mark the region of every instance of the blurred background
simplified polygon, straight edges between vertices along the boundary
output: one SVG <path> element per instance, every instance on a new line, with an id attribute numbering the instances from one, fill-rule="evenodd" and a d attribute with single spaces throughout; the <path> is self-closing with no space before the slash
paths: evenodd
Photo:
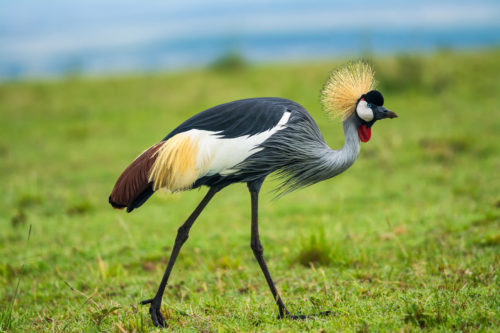
<path id="1" fill-rule="evenodd" d="M 241 57 L 250 62 L 275 62 L 309 60 L 370 53 L 387 54 L 398 52 L 424 52 L 439 49 L 464 49 L 489 47 L 500 44 L 500 2 L 492 0 L 399 1 L 395 0 L 367 1 L 333 1 L 321 0 L 303 1 L 267 0 L 243 1 L 216 0 L 212 1 L 190 0 L 174 2 L 166 1 L 99 0 L 79 1 L 52 0 L 42 1 L 25 0 L 11 1 L 2 0 L 0 15 L 0 79 L 61 76 L 68 73 L 99 74 L 170 70 L 204 66 L 228 55 Z"/>

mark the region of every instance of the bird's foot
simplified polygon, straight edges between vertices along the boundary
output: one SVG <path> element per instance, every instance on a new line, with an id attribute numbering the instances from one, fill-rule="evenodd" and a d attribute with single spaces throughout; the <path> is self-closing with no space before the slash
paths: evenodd
<path id="1" fill-rule="evenodd" d="M 298 320 L 302 320 L 314 317 L 323 316 L 328 316 L 332 314 L 332 312 L 330 311 L 325 311 L 318 313 L 305 315 L 301 314 L 297 315 L 292 315 L 287 311 L 284 313 L 280 313 L 280 315 L 278 315 L 278 319 L 287 319 Z"/>
<path id="2" fill-rule="evenodd" d="M 157 302 L 154 298 L 152 299 L 145 300 L 141 302 L 142 305 L 151 304 L 149 310 L 150 315 L 154 326 L 163 328 L 168 327 L 168 325 L 163 317 L 161 313 L 161 300 Z"/>

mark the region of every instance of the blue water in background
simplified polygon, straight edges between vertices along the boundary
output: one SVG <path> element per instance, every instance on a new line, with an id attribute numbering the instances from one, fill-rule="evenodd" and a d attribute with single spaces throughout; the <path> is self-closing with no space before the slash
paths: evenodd
<path id="1" fill-rule="evenodd" d="M 381 54 L 399 52 L 408 53 L 423 52 L 441 49 L 469 49 L 489 47 L 500 44 L 500 29 L 493 30 L 489 29 L 455 29 L 439 31 L 415 31 L 409 30 L 387 31 L 322 31 L 302 33 L 251 34 L 235 37 L 228 37 L 220 36 L 205 38 L 196 38 L 173 41 L 159 42 L 149 45 L 144 45 L 142 51 L 154 67 L 176 63 L 186 66 L 209 62 L 222 54 L 233 51 L 242 55 L 248 60 L 261 62 L 286 60 L 291 61 L 299 61 L 303 59 L 325 59 L 333 57 L 371 53 Z"/>
<path id="2" fill-rule="evenodd" d="M 233 3 L 222 0 L 214 0 L 212 7 L 203 8 L 203 2 L 191 0 L 183 7 L 157 2 L 158 8 L 148 8 L 138 2 L 109 0 L 83 2 L 77 5 L 60 0 L 40 2 L 26 0 L 10 3 L 0 1 L 5 10 L 0 13 L 0 80 L 36 77 L 54 77 L 77 73 L 92 75 L 176 70 L 206 66 L 225 54 L 236 52 L 248 61 L 258 63 L 325 60 L 336 57 L 359 56 L 367 54 L 419 53 L 442 49 L 475 49 L 500 47 L 500 6 L 493 1 L 479 0 L 477 4 L 458 1 L 463 7 L 447 21 L 446 14 L 456 3 L 447 1 L 447 7 L 433 9 L 427 12 L 419 6 L 416 13 L 424 18 L 434 13 L 433 25 L 419 24 L 419 17 L 411 17 L 413 3 L 390 0 L 381 0 L 379 5 L 372 8 L 374 14 L 373 22 L 355 22 L 345 21 L 331 25 L 326 14 L 326 22 L 315 22 L 314 18 L 325 21 L 323 11 L 335 14 L 340 10 L 353 17 L 361 10 L 370 10 L 371 2 L 363 0 L 356 4 L 316 0 L 306 4 L 301 1 L 264 1 Z M 397 24 L 377 20 L 376 13 L 390 13 Z M 475 20 L 462 25 L 459 17 L 467 17 L 469 7 Z M 480 11 L 481 2 L 491 10 Z M 366 21 L 373 18 L 364 12 Z M 306 15 L 303 21 L 301 14 L 313 10 Z M 263 15 L 267 15 L 261 23 L 258 19 Z M 401 16 L 396 8 L 403 8 Z M 240 29 L 238 21 L 245 21 Z M 445 23 L 440 24 L 441 14 Z M 288 17 L 297 21 L 287 22 Z M 404 14 L 408 16 L 407 25 Z"/>

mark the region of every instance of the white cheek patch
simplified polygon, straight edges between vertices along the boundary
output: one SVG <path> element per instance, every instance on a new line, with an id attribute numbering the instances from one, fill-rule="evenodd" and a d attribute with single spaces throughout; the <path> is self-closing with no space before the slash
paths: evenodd
<path id="1" fill-rule="evenodd" d="M 367 122 L 368 122 L 372 121 L 374 117 L 373 110 L 367 106 L 367 102 L 365 100 L 361 100 L 358 104 L 356 111 L 359 117 L 363 120 Z"/>

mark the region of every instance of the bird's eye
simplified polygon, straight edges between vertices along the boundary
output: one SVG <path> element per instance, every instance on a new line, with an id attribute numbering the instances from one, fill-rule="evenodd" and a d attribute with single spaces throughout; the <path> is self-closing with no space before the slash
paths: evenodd
<path id="1" fill-rule="evenodd" d="M 368 108 L 372 108 L 372 104 L 370 103 L 368 103 L 367 106 Z"/>

